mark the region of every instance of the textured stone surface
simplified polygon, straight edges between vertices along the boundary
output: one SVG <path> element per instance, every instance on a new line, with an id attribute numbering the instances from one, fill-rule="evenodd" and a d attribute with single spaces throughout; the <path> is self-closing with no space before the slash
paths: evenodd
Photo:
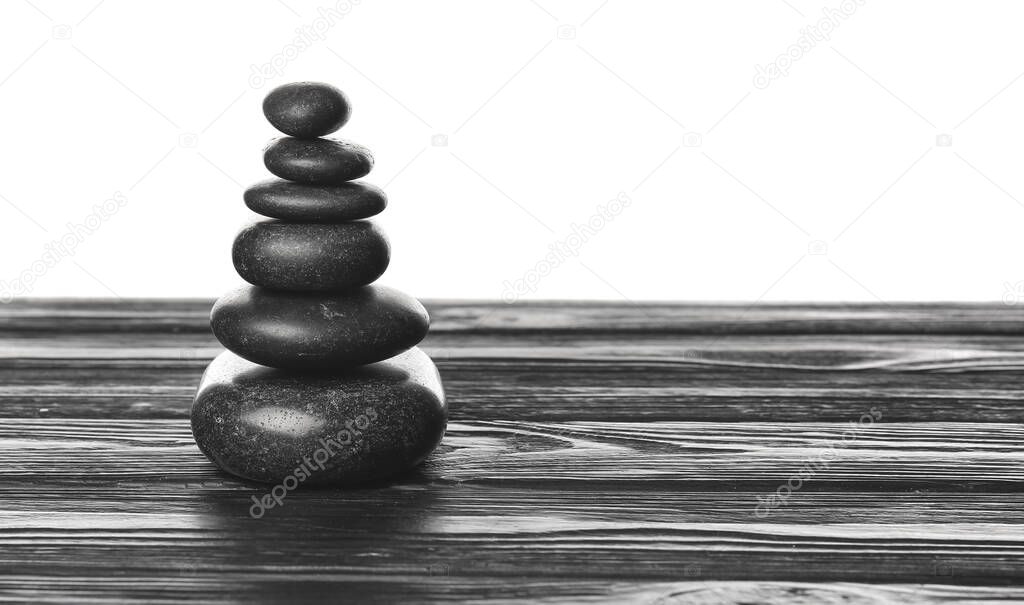
<path id="1" fill-rule="evenodd" d="M 234 266 L 241 277 L 252 284 L 274 289 L 302 291 L 325 291 L 338 290 L 369 284 L 383 274 L 389 263 L 390 249 L 386 236 L 378 226 L 368 221 L 328 224 L 282 222 L 278 220 L 267 220 L 255 223 L 243 229 L 236 238 L 232 250 Z"/>
<path id="2" fill-rule="evenodd" d="M 347 122 L 351 114 L 350 103 L 342 91 L 328 84 L 312 82 L 297 82 L 280 86 L 271 91 L 265 98 L 263 104 L 263 112 L 270 123 L 278 130 L 290 136 L 304 138 L 310 138 L 322 136 L 335 132 Z"/>
<path id="3" fill-rule="evenodd" d="M 224 346 L 246 359 L 266 366 L 299 369 L 336 369 L 342 366 L 366 364 L 389 358 L 419 343 L 425 336 L 429 327 L 428 313 L 416 299 L 395 289 L 374 285 L 364 286 L 339 293 L 305 293 L 277 291 L 246 285 L 225 294 L 214 305 L 211 316 L 211 326 L 215 335 Z"/>
<path id="4" fill-rule="evenodd" d="M 276 176 L 292 181 L 315 185 L 336 185 L 366 176 L 373 167 L 373 154 L 366 148 L 357 144 L 337 139 L 300 139 L 289 137 L 282 137 L 271 141 L 264 151 L 264 163 L 268 170 Z"/>
<path id="5" fill-rule="evenodd" d="M 416 347 L 390 359 L 346 371 L 320 374 L 303 374 L 257 366 L 227 351 L 216 358 L 205 371 L 192 408 L 192 431 L 202 452 L 221 469 L 245 479 L 273 483 L 283 482 L 289 490 L 300 484 L 347 484 L 386 478 L 418 465 L 440 442 L 447 423 L 447 408 L 438 373 L 431 359 Z"/>
<path id="6" fill-rule="evenodd" d="M 244 194 L 245 203 L 252 211 L 269 217 L 300 222 L 318 222 L 323 223 L 340 222 L 371 217 L 383 211 L 387 204 L 386 194 L 379 188 L 371 184 L 359 181 L 332 186 L 314 186 L 278 179 L 268 179 L 249 187 Z"/>

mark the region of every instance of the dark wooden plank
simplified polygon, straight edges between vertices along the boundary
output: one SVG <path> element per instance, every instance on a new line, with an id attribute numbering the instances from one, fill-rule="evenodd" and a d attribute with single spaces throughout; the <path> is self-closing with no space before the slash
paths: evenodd
<path id="1" fill-rule="evenodd" d="M 852 423 L 811 423 L 601 422 L 541 423 L 514 421 L 452 423 L 444 441 L 427 467 L 433 480 L 459 485 L 482 482 L 632 483 L 707 486 L 773 488 L 801 469 L 805 462 L 827 455 L 830 463 L 818 469 L 808 487 L 834 482 L 887 487 L 912 483 L 937 489 L 987 486 L 1000 491 L 1024 490 L 1024 426 L 1007 423 L 889 423 L 882 420 L 868 427 Z M 144 478 L 181 476 L 183 481 L 193 481 L 196 468 L 212 470 L 195 448 L 187 422 L 171 420 L 69 419 L 6 419 L 0 427 L 0 478 L 11 480 L 44 476 L 49 480 L 77 481 L 85 471 L 92 477 Z"/>
<path id="2" fill-rule="evenodd" d="M 371 575 L 484 575 L 565 579 L 676 580 L 696 566 L 703 580 L 929 582 L 950 565 L 965 579 L 1003 585 L 1024 584 L 1024 427 L 1011 425 L 900 423 L 871 425 L 843 444 L 845 425 L 764 423 L 580 423 L 546 424 L 503 422 L 453 424 L 442 447 L 418 473 L 390 486 L 358 490 L 309 490 L 288 495 L 279 507 L 263 511 L 259 520 L 250 518 L 251 497 L 267 490 L 219 475 L 197 451 L 183 422 L 173 420 L 9 420 L 0 430 L 0 466 L 5 508 L 0 517 L 0 567 L 23 576 L 70 564 L 69 573 L 84 576 L 133 561 L 131 573 L 150 574 L 199 559 L 205 574 L 241 580 L 255 567 L 282 570 L 300 558 L 304 568 L 345 580 Z M 758 502 L 827 450 L 835 443 L 830 462 L 768 515 L 758 514 Z"/>
<path id="3" fill-rule="evenodd" d="M 1024 590 L 1002 587 L 896 584 L 724 581 L 655 582 L 651 581 L 579 580 L 555 578 L 473 577 L 449 577 L 438 567 L 435 575 L 345 577 L 327 573 L 279 575 L 273 571 L 256 572 L 239 579 L 225 579 L 187 567 L 166 569 L 162 574 L 127 576 L 112 569 L 89 577 L 104 579 L 103 585 L 83 586 L 81 578 L 53 578 L 37 576 L 14 576 L 0 580 L 0 593 L 15 600 L 40 602 L 42 593 L 49 602 L 123 602 L 129 598 L 152 603 L 195 603 L 246 602 L 290 603 L 302 602 L 417 603 L 451 602 L 472 603 L 539 603 L 545 605 L 588 603 L 667 605 L 775 604 L 810 603 L 829 605 L 876 605 L 880 603 L 1008 603 L 1024 601 Z M 42 591 L 27 588 L 46 580 Z"/>
<path id="4" fill-rule="evenodd" d="M 426 300 L 434 332 L 466 331 L 558 334 L 564 332 L 688 334 L 903 334 L 1024 335 L 1024 305 L 1004 305 L 996 303 L 934 303 L 813 305 L 761 303 L 752 305 L 739 303 L 634 303 L 557 301 L 519 302 L 514 304 Z M 65 331 L 134 332 L 143 331 L 206 332 L 212 300 L 137 300 L 19 299 L 0 307 L 0 331 Z"/>
<path id="5" fill-rule="evenodd" d="M 355 600 L 361 602 L 600 602 L 617 603 L 830 602 L 835 603 L 1024 601 L 1024 389 L 1019 380 L 1024 360 L 1024 309 L 994 305 L 847 305 L 841 306 L 536 303 L 521 305 L 432 302 L 434 329 L 424 346 L 438 361 L 451 402 L 453 422 L 441 448 L 417 471 L 383 486 L 298 490 L 257 520 L 249 515 L 252 499 L 268 490 L 218 473 L 194 447 L 186 419 L 192 392 L 207 361 L 221 350 L 206 326 L 210 301 L 20 301 L 0 308 L 0 600 L 195 602 Z M 765 513 L 764 500 L 804 470 L 800 486 Z M 865 413 L 877 415 L 869 427 L 851 427 Z"/>
<path id="6" fill-rule="evenodd" d="M 556 338 L 538 335 L 443 333 L 430 335 L 423 346 L 438 362 L 456 419 L 613 420 L 749 420 L 838 421 L 858 416 L 865 409 L 878 406 L 888 419 L 903 421 L 1024 422 L 1024 386 L 1018 378 L 1024 363 L 1024 339 L 1001 336 L 896 335 L 762 336 L 630 336 L 578 334 Z M 180 417 L 187 415 L 193 391 L 207 362 L 223 349 L 209 334 L 115 334 L 23 335 L 4 337 L 0 360 L 0 416 L 99 417 L 109 416 Z"/>

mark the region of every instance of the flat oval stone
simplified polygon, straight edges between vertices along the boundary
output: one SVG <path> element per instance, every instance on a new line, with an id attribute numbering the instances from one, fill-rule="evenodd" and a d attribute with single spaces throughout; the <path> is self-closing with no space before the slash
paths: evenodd
<path id="1" fill-rule="evenodd" d="M 215 303 L 211 315 L 211 326 L 214 334 L 225 347 L 249 361 L 271 367 L 312 370 L 329 369 L 367 364 L 387 359 L 418 344 L 427 334 L 429 323 L 427 312 L 415 298 L 391 288 L 371 285 L 336 293 L 307 293 L 275 291 L 246 284 L 226 294 Z"/>
<path id="2" fill-rule="evenodd" d="M 297 373 L 259 366 L 226 351 L 211 362 L 201 381 L 191 412 L 192 432 L 201 451 L 222 470 L 247 480 L 281 484 L 270 495 L 277 498 L 303 484 L 351 484 L 384 479 L 417 466 L 439 444 L 446 428 L 448 410 L 440 379 L 432 360 L 417 347 L 384 361 L 348 370 L 318 374 Z M 282 502 L 256 498 L 249 513 L 258 518 Z"/>
<path id="3" fill-rule="evenodd" d="M 332 223 L 367 218 L 382 212 L 387 204 L 387 196 L 381 189 L 371 184 L 359 181 L 330 186 L 314 186 L 278 179 L 269 179 L 255 184 L 246 190 L 243 197 L 247 206 L 256 213 L 274 218 L 302 222 Z"/>
<path id="4" fill-rule="evenodd" d="M 373 167 L 373 155 L 367 148 L 350 142 L 337 139 L 300 139 L 289 137 L 282 137 L 271 141 L 264 151 L 264 164 L 270 172 L 283 179 L 313 185 L 338 185 L 367 175 Z"/>
<path id="5" fill-rule="evenodd" d="M 275 128 L 288 135 L 301 138 L 314 138 L 330 134 L 338 130 L 348 121 L 351 114 L 351 107 L 349 101 L 342 91 L 328 84 L 313 82 L 297 82 L 280 86 L 271 91 L 265 98 L 263 104 L 264 115 Z"/>
<path id="6" fill-rule="evenodd" d="M 241 230 L 234 241 L 232 256 L 235 269 L 243 279 L 255 285 L 273 289 L 297 291 L 333 291 L 369 284 L 382 275 L 388 266 L 390 258 L 390 247 L 384 232 L 372 222 L 362 221 L 333 224 L 299 223 L 268 220 L 255 223 Z"/>

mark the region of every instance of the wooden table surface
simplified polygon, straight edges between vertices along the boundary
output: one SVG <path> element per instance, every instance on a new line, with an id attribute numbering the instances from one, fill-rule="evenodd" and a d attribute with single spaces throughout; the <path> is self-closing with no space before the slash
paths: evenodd
<path id="1" fill-rule="evenodd" d="M 259 519 L 249 517 L 251 498 L 268 490 L 221 474 L 200 454 L 191 437 L 187 414 L 204 365 L 221 349 L 208 330 L 209 301 L 26 301 L 0 306 L 0 600 L 245 602 L 322 600 L 358 602 L 507 601 L 642 603 L 821 603 L 1024 601 L 1024 309 L 999 305 L 804 306 L 430 303 L 433 328 L 423 347 L 439 364 L 451 408 L 451 423 L 441 446 L 422 468 L 390 484 L 360 489 L 297 490 Z"/>

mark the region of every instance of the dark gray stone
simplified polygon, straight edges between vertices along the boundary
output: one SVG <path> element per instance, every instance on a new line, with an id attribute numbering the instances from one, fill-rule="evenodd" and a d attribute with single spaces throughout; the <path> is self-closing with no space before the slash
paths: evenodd
<path id="1" fill-rule="evenodd" d="M 338 185 L 367 175 L 373 167 L 373 157 L 371 152 L 366 148 L 357 144 L 337 139 L 300 139 L 289 137 L 282 137 L 271 141 L 264 151 L 264 163 L 268 170 L 276 176 L 292 181 L 314 185 Z"/>
<path id="2" fill-rule="evenodd" d="M 224 346 L 244 358 L 265 366 L 296 369 L 329 369 L 366 364 L 386 359 L 414 346 L 424 338 L 429 328 L 429 318 L 423 306 L 411 296 L 387 287 L 371 285 L 336 293 L 306 293 L 277 291 L 246 285 L 225 294 L 214 305 L 211 316 L 211 326 L 215 335 Z"/>
<path id="3" fill-rule="evenodd" d="M 384 479 L 418 465 L 440 442 L 446 426 L 448 412 L 440 379 L 432 360 L 416 347 L 388 360 L 340 372 L 317 374 L 297 373 L 258 366 L 226 351 L 212 362 L 203 376 L 192 409 L 192 432 L 201 451 L 221 469 L 248 480 L 282 484 L 287 492 L 302 484 L 350 484 Z"/>
<path id="4" fill-rule="evenodd" d="M 290 136 L 302 138 L 312 138 L 327 135 L 336 131 L 347 122 L 351 114 L 350 103 L 342 91 L 328 84 L 312 82 L 297 82 L 280 86 L 271 91 L 265 98 L 263 104 L 263 112 L 270 123 L 278 130 Z"/>
<path id="5" fill-rule="evenodd" d="M 245 203 L 253 211 L 265 216 L 292 221 L 326 223 L 341 222 L 371 217 L 383 211 L 388 203 L 384 192 L 374 185 L 359 181 L 332 186 L 314 186 L 278 179 L 268 179 L 249 187 L 244 194 Z"/>
<path id="6" fill-rule="evenodd" d="M 278 220 L 268 220 L 255 223 L 243 229 L 236 237 L 232 251 L 234 266 L 241 277 L 252 284 L 273 289 L 296 291 L 335 291 L 371 283 L 383 274 L 390 260 L 390 249 L 386 236 L 378 226 L 368 221 L 328 224 L 282 222 Z"/>

